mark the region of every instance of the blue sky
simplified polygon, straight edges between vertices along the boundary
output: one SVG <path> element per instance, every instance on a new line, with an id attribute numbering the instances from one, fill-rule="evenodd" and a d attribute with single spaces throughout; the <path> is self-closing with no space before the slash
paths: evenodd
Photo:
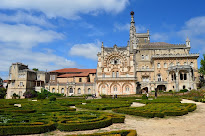
<path id="1" fill-rule="evenodd" d="M 104 41 L 104 46 L 111 47 L 115 44 L 119 46 L 126 46 L 129 39 L 130 11 L 134 11 L 137 32 L 146 32 L 149 28 L 151 36 L 151 42 L 166 42 L 175 44 L 182 43 L 184 45 L 187 35 L 191 41 L 191 53 L 200 53 L 199 63 L 203 53 L 205 53 L 205 0 L 118 0 L 42 0 L 0 0 L 0 49 L 1 55 L 0 64 L 0 76 L 5 80 L 8 76 L 9 66 L 15 62 L 21 62 L 30 66 L 28 68 L 38 68 L 41 70 L 47 71 L 69 67 L 88 68 L 97 68 L 97 54 L 100 50 L 101 42 Z"/>

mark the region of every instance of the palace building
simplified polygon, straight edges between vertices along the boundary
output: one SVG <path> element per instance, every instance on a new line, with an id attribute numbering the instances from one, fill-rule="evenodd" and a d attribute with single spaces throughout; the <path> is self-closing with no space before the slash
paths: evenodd
<path id="1" fill-rule="evenodd" d="M 182 89 L 187 89 L 189 90 L 197 88 L 197 84 L 199 80 L 197 61 L 199 54 L 190 54 L 189 52 L 191 47 L 190 45 L 190 41 L 187 37 L 185 44 L 171 44 L 163 42 L 150 42 L 150 37 L 149 30 L 145 33 L 136 33 L 135 23 L 134 18 L 134 12 L 131 12 L 131 22 L 130 29 L 129 40 L 126 47 L 119 47 L 115 44 L 112 48 L 104 47 L 102 42 L 101 52 L 98 53 L 97 73 L 96 82 L 96 89 L 98 94 L 103 94 L 110 95 L 117 94 L 121 95 L 130 94 L 142 93 L 142 91 L 150 92 L 152 91 L 159 90 L 166 91 L 170 90 L 174 90 L 178 91 Z"/>
<path id="2" fill-rule="evenodd" d="M 111 48 L 105 47 L 102 42 L 101 50 L 98 54 L 97 69 L 89 69 L 67 68 L 52 71 L 48 73 L 46 72 L 37 72 L 28 69 L 28 66 L 21 63 L 13 63 L 10 69 L 10 79 L 8 82 L 8 89 L 7 98 L 11 98 L 13 93 L 19 94 L 21 97 L 26 90 L 33 89 L 39 92 L 42 87 L 53 93 L 61 93 L 67 96 L 75 95 L 90 94 L 103 95 L 101 94 L 110 95 L 124 95 L 135 94 L 160 90 L 165 91 L 173 90 L 178 91 L 182 89 L 197 89 L 197 85 L 199 81 L 199 77 L 197 61 L 199 54 L 189 54 L 191 46 L 190 41 L 187 37 L 185 44 L 173 44 L 162 42 L 150 42 L 150 37 L 149 30 L 145 33 L 136 33 L 134 17 L 134 12 L 131 12 L 131 21 L 129 39 L 125 47 L 115 45 Z"/>

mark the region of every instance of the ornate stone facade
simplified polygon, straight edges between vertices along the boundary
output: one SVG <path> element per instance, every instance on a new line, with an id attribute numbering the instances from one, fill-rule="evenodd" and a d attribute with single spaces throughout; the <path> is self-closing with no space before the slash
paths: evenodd
<path id="1" fill-rule="evenodd" d="M 189 52 L 191 47 L 190 45 L 190 41 L 187 37 L 186 44 L 171 44 L 163 42 L 159 42 L 151 43 L 150 40 L 149 30 L 147 30 L 147 33 L 136 33 L 135 23 L 134 18 L 134 12 L 131 13 L 130 37 L 126 47 L 119 47 L 115 45 L 111 48 L 104 47 L 102 42 L 101 52 L 98 53 L 97 75 L 96 78 L 96 90 L 98 95 L 102 94 L 111 95 L 116 94 L 120 95 L 142 93 L 143 90 L 149 92 L 157 90 L 165 90 L 163 91 L 174 90 L 178 91 L 181 89 L 187 89 L 189 90 L 197 88 L 198 78 L 198 72 L 197 59 L 199 56 L 199 54 L 190 54 Z"/>

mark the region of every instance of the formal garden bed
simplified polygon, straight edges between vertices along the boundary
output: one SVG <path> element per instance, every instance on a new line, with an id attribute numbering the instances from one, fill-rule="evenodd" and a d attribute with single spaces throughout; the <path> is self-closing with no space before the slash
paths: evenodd
<path id="1" fill-rule="evenodd" d="M 81 135 L 82 134 L 78 135 L 66 135 L 69 136 L 137 136 L 137 134 L 136 130 L 120 130 L 118 131 L 105 132 L 101 133 L 87 134 L 83 134 Z"/>
<path id="2" fill-rule="evenodd" d="M 187 114 L 192 111 L 196 109 L 196 104 L 183 104 L 180 102 L 183 97 L 175 96 L 162 96 L 155 99 L 144 99 L 144 97 L 126 97 L 114 99 L 110 98 L 97 99 L 89 100 L 77 98 L 62 99 L 58 99 L 52 98 L 41 100 L 37 100 L 25 99 L 21 100 L 17 99 L 11 100 L 0 100 L 0 135 L 32 134 L 41 133 L 52 131 L 57 129 L 61 131 L 73 131 L 90 130 L 99 128 L 103 128 L 111 125 L 114 123 L 123 123 L 125 118 L 124 114 L 134 115 L 139 116 L 152 118 L 157 117 L 163 118 L 165 116 L 179 116 Z M 137 102 L 147 104 L 142 107 L 130 107 L 133 102 Z M 94 111 L 92 110 L 111 110 L 117 113 L 124 113 L 122 114 L 118 114 L 106 112 Z M 84 108 L 89 110 L 83 111 L 78 111 L 74 108 L 70 108 L 70 106 L 74 106 L 78 108 Z M 106 133 L 101 135 L 125 135 L 124 133 L 115 134 L 106 132 Z M 142 100 L 135 100 L 140 98 Z M 126 135 L 129 135 L 127 132 Z"/>
<path id="3" fill-rule="evenodd" d="M 132 115 L 146 117 L 152 118 L 154 117 L 158 117 L 163 118 L 165 116 L 181 116 L 187 114 L 188 114 L 188 112 L 194 111 L 196 108 L 196 104 L 180 103 L 168 103 L 170 104 L 164 103 L 150 103 L 145 106 L 141 107 L 127 107 L 123 108 L 113 109 L 114 112 L 127 114 Z"/>
<path id="4" fill-rule="evenodd" d="M 83 99 L 79 99 L 74 101 L 70 99 L 71 100 L 59 100 L 55 101 L 43 100 L 38 101 L 24 100 L 1 100 L 0 111 L 0 135 L 9 135 L 28 134 L 32 134 L 48 132 L 53 130 L 58 129 L 62 131 L 67 131 L 86 130 L 106 127 L 115 123 L 123 123 L 126 116 L 115 114 L 109 113 L 105 113 L 94 111 L 77 111 L 73 108 L 69 108 L 70 105 L 77 105 L 83 102 L 87 102 Z M 15 104 L 22 105 L 19 107 L 14 107 Z"/>
<path id="5" fill-rule="evenodd" d="M 87 101 L 87 103 L 85 104 L 76 105 L 76 107 L 81 108 L 83 108 L 93 110 L 110 110 L 116 108 L 124 107 L 128 107 L 131 106 L 132 102 L 136 99 L 133 97 L 129 97 L 131 98 L 122 98 L 114 99 L 108 98 L 97 100 Z"/>

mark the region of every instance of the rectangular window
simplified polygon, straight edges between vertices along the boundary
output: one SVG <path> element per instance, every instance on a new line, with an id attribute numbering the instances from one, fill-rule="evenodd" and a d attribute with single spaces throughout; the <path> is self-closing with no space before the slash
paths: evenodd
<path id="1" fill-rule="evenodd" d="M 20 82 L 20 86 L 22 87 L 23 86 L 23 82 Z"/>
<path id="2" fill-rule="evenodd" d="M 167 68 L 167 63 L 164 63 L 164 68 Z"/>
<path id="3" fill-rule="evenodd" d="M 38 75 L 37 78 L 37 80 L 40 80 L 40 75 Z"/>
<path id="4" fill-rule="evenodd" d="M 12 86 L 16 85 L 15 84 L 15 82 L 12 82 Z"/>
<path id="5" fill-rule="evenodd" d="M 79 78 L 79 82 L 82 82 L 82 78 Z"/>
<path id="6" fill-rule="evenodd" d="M 19 95 L 21 98 L 22 94 L 22 91 L 19 91 Z"/>
<path id="7" fill-rule="evenodd" d="M 180 80 L 183 80 L 183 74 L 180 74 Z"/>
<path id="8" fill-rule="evenodd" d="M 187 80 L 187 74 L 184 74 L 184 80 Z"/>
<path id="9" fill-rule="evenodd" d="M 161 67 L 159 62 L 157 65 L 157 68 L 160 68 Z"/>
<path id="10" fill-rule="evenodd" d="M 55 75 L 53 75 L 52 78 L 52 80 L 55 80 Z"/>

